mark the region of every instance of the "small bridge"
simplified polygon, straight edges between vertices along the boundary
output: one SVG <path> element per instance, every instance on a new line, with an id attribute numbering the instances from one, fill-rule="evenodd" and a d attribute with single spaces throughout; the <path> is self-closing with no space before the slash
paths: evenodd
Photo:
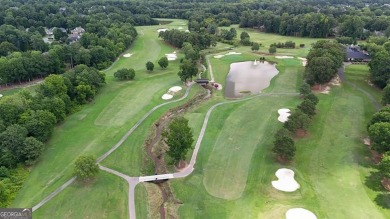
<path id="1" fill-rule="evenodd" d="M 161 181 L 170 179 L 174 178 L 173 174 L 160 174 L 160 175 L 144 176 L 139 177 L 139 182 L 150 182 Z"/>

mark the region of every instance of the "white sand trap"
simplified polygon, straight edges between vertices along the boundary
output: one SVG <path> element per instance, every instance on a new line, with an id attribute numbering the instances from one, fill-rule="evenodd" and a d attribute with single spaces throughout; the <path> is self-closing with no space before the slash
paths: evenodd
<path id="1" fill-rule="evenodd" d="M 171 92 L 175 93 L 183 89 L 182 88 L 181 86 L 173 86 L 175 87 L 171 87 L 169 90 L 169 92 Z"/>
<path id="2" fill-rule="evenodd" d="M 326 86 L 324 90 L 319 93 L 323 94 L 329 94 L 331 89 L 329 86 Z"/>
<path id="3" fill-rule="evenodd" d="M 134 54 L 128 53 L 126 54 L 124 54 L 123 57 L 128 58 L 132 56 Z"/>
<path id="4" fill-rule="evenodd" d="M 290 114 L 290 110 L 285 108 L 280 109 L 278 111 L 279 115 L 278 120 L 279 121 L 283 123 L 286 123 L 284 122 L 288 121 L 288 117 L 292 114 Z"/>
<path id="5" fill-rule="evenodd" d="M 174 53 L 170 53 L 172 54 L 165 54 L 168 60 L 171 61 L 176 60 L 177 59 L 177 55 Z"/>
<path id="6" fill-rule="evenodd" d="M 289 56 L 275 56 L 275 58 L 280 59 L 290 59 L 295 57 Z"/>
<path id="7" fill-rule="evenodd" d="M 286 213 L 286 219 L 317 219 L 316 215 L 310 211 L 303 208 L 291 208 L 293 209 L 289 209 Z"/>
<path id="8" fill-rule="evenodd" d="M 169 29 L 158 29 L 157 32 L 160 32 L 158 33 L 163 32 L 164 32 L 168 30 Z"/>
<path id="9" fill-rule="evenodd" d="M 173 95 L 169 94 L 164 94 L 162 97 L 163 100 L 168 100 L 173 98 Z"/>
<path id="10" fill-rule="evenodd" d="M 213 57 L 216 58 L 218 59 L 224 57 L 226 55 L 217 55 Z"/>
<path id="11" fill-rule="evenodd" d="M 185 30 L 185 32 L 189 33 L 190 31 L 189 30 Z"/>
<path id="12" fill-rule="evenodd" d="M 234 52 L 230 52 L 225 55 L 241 55 L 243 53 Z"/>
<path id="13" fill-rule="evenodd" d="M 278 178 L 278 180 L 276 181 L 272 181 L 272 185 L 275 189 L 286 192 L 293 192 L 300 188 L 300 185 L 295 181 L 294 176 L 294 171 L 286 168 L 280 168 L 282 169 L 278 169 L 275 174 Z"/>
<path id="14" fill-rule="evenodd" d="M 0 98 L 3 97 L 2 93 L 1 95 L 0 93 Z"/>
<path id="15" fill-rule="evenodd" d="M 307 59 L 302 57 L 298 57 L 298 59 L 302 61 L 302 65 L 305 66 L 307 65 Z"/>

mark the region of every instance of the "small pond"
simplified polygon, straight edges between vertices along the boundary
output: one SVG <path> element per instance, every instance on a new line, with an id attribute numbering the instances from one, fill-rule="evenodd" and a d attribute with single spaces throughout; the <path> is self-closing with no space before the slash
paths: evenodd
<path id="1" fill-rule="evenodd" d="M 230 70 L 226 80 L 225 97 L 230 98 L 238 98 L 242 97 L 246 94 L 258 94 L 264 89 L 268 87 L 272 78 L 277 75 L 279 71 L 276 68 L 276 64 L 272 64 L 268 62 L 250 61 L 245 62 L 231 63 Z"/>

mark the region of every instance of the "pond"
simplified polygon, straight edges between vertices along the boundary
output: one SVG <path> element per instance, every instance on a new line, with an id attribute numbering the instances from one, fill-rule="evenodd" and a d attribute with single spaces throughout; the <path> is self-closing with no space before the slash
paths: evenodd
<path id="1" fill-rule="evenodd" d="M 267 88 L 270 84 L 271 79 L 280 72 L 276 69 L 276 64 L 272 64 L 268 62 L 250 61 L 245 62 L 231 63 L 230 70 L 226 80 L 225 97 L 230 98 L 238 98 L 242 97 L 247 94 L 256 94 L 260 93 L 263 89 Z"/>

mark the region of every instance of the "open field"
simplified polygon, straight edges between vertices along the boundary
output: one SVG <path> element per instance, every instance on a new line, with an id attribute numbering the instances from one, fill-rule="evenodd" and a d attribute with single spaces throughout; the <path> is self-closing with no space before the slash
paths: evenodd
<path id="1" fill-rule="evenodd" d="M 361 141 L 366 136 L 365 125 L 375 109 L 365 95 L 345 84 L 340 87 L 334 87 L 329 95 L 319 94 L 318 114 L 314 120 L 307 137 L 296 140 L 297 152 L 294 162 L 287 165 L 279 165 L 271 151 L 274 133 L 283 125 L 277 120 L 279 108 L 294 108 L 301 100 L 295 95 L 260 96 L 247 101 L 219 106 L 212 113 L 198 156 L 194 172 L 184 179 L 170 181 L 175 197 L 183 203 L 179 209 L 179 218 L 284 218 L 284 214 L 289 208 L 302 207 L 314 212 L 320 218 L 390 218 L 390 211 L 379 207 L 374 200 L 381 193 L 365 182 L 372 170 L 368 151 Z M 126 53 L 134 54 L 129 58 L 119 57 L 118 61 L 106 71 L 107 83 L 93 103 L 86 105 L 78 112 L 68 117 L 64 123 L 57 128 L 39 163 L 34 168 L 14 203 L 14 207 L 31 207 L 70 178 L 74 161 L 78 155 L 86 153 L 100 156 L 115 144 L 132 125 L 154 106 L 164 102 L 161 97 L 171 86 L 180 84 L 177 74 L 179 62 L 174 60 L 166 70 L 161 70 L 156 64 L 154 73 L 148 73 L 144 66 L 147 60 L 156 61 L 166 53 L 176 50 L 157 39 L 157 29 L 184 27 L 183 20 L 169 20 L 173 23 L 149 27 L 138 27 L 139 38 Z M 128 218 L 127 203 L 128 186 L 124 180 L 102 171 L 95 182 L 87 187 L 74 183 L 33 214 L 35 218 Z M 160 108 L 141 124 L 131 136 L 119 148 L 103 161 L 103 165 L 132 176 L 141 176 L 142 162 L 142 145 L 153 123 L 170 108 L 182 104 L 184 100 Z M 278 59 L 268 56 L 268 60 L 278 62 L 278 73 L 264 93 L 296 93 L 301 83 L 304 68 L 298 59 Z M 226 56 L 219 59 L 209 56 L 216 81 L 224 86 L 230 63 L 253 60 L 259 56 L 250 52 L 250 47 L 239 47 L 233 50 L 244 54 Z M 310 44 L 318 39 L 294 38 L 262 33 L 247 28 L 252 40 L 263 44 L 262 50 L 269 50 L 267 44 L 289 40 L 307 45 L 304 49 L 278 50 L 282 55 L 306 56 Z M 155 217 L 150 205 L 159 201 L 148 184 L 139 184 L 135 190 L 137 218 Z M 189 111 L 185 115 L 194 131 L 194 137 L 198 136 L 206 112 L 214 104 L 225 100 L 222 90 L 213 93 L 212 99 Z M 276 180 L 275 171 L 283 166 L 294 170 L 301 189 L 292 193 L 285 193 L 275 190 L 271 185 L 271 180 Z M 360 83 L 364 89 L 371 87 L 362 82 L 367 76 L 367 67 L 347 67 L 346 78 L 354 83 Z M 126 67 L 136 68 L 136 80 L 129 82 L 118 82 L 113 77 L 114 71 Z M 187 100 L 201 88 L 193 87 Z M 381 95 L 374 89 L 369 91 L 378 99 Z M 220 50 L 227 45 L 219 43 Z M 183 90 L 175 98 L 183 95 Z"/>
<path id="2" fill-rule="evenodd" d="M 379 89 L 372 85 L 369 85 L 369 78 L 370 76 L 369 69 L 368 65 L 365 65 L 359 64 L 357 65 L 348 65 L 345 69 L 345 76 L 347 80 L 353 83 L 362 88 L 367 92 L 373 96 L 378 102 L 381 102 L 382 94 L 382 90 Z"/>
<path id="3" fill-rule="evenodd" d="M 236 28 L 237 32 L 237 39 L 239 39 L 240 35 L 243 31 L 247 32 L 250 36 L 250 40 L 257 43 L 261 44 L 259 52 L 269 53 L 267 52 L 271 44 L 280 42 L 281 43 L 288 41 L 292 41 L 296 43 L 296 49 L 286 49 L 278 48 L 276 53 L 283 55 L 289 55 L 294 56 L 305 57 L 309 51 L 312 44 L 321 39 L 313 38 L 296 37 L 290 36 L 283 36 L 275 34 L 269 33 L 261 32 L 255 29 L 247 28 L 238 28 L 238 25 L 231 25 L 233 26 L 226 28 L 229 29 L 232 27 Z M 247 47 L 241 47 L 246 51 L 250 51 L 251 47 L 249 46 Z M 299 44 L 305 44 L 305 48 L 299 48 Z"/>
<path id="4" fill-rule="evenodd" d="M 171 181 L 176 197 L 184 203 L 179 210 L 180 218 L 284 218 L 284 214 L 289 208 L 298 207 L 306 208 L 313 212 L 320 218 L 390 218 L 390 211 L 379 207 L 374 200 L 380 193 L 365 183 L 372 170 L 368 151 L 361 141 L 366 136 L 365 125 L 375 108 L 365 95 L 347 85 L 332 88 L 330 95 L 319 94 L 320 102 L 317 115 L 314 120 L 307 137 L 297 141 L 297 154 L 294 162 L 283 166 L 276 162 L 271 150 L 274 134 L 281 125 L 277 120 L 276 110 L 282 107 L 292 108 L 299 102 L 299 98 L 285 97 L 260 97 L 243 103 L 220 106 L 211 116 L 208 128 L 199 153 L 194 173 L 185 179 Z M 285 60 L 276 60 L 281 74 L 277 75 L 266 92 L 295 92 L 301 81 L 303 69 L 298 60 L 287 59 Z M 281 167 L 292 168 L 296 173 L 296 178 L 302 187 L 297 192 L 287 193 L 276 191 L 271 185 L 271 181 L 276 179 L 274 172 Z M 210 58 L 216 80 L 224 84 L 224 78 L 229 68 L 229 63 L 242 60 L 246 55 L 224 57 L 220 59 Z M 187 114 L 193 124 L 193 117 L 203 114 L 208 107 L 202 107 L 195 111 Z M 194 127 L 200 128 L 200 124 L 194 123 Z M 236 121 L 245 121 L 240 124 Z"/>
<path id="5" fill-rule="evenodd" d="M 144 67 L 146 60 L 156 61 L 166 53 L 170 53 L 174 50 L 157 38 L 157 26 L 151 27 L 141 27 L 137 30 L 140 34 L 134 45 L 127 52 L 135 54 L 129 58 L 120 57 L 118 61 L 107 71 L 107 84 L 92 103 L 84 106 L 80 111 L 68 117 L 64 123 L 56 128 L 52 138 L 48 144 L 47 149 L 42 156 L 40 161 L 33 169 L 23 188 L 19 193 L 12 206 L 31 206 L 35 204 L 70 178 L 73 166 L 73 162 L 79 154 L 89 153 L 98 157 L 111 148 L 136 121 L 154 106 L 164 102 L 160 97 L 172 86 L 181 84 L 176 74 L 178 70 L 178 61 L 172 61 L 166 70 L 161 70 L 157 65 L 154 72 L 148 73 Z M 126 160 L 121 161 L 128 172 L 133 175 L 140 175 L 140 168 L 142 156 L 142 143 L 152 122 L 160 116 L 170 107 L 180 104 L 183 101 L 160 108 L 133 135 L 141 135 L 139 144 L 127 141 L 121 146 L 131 150 L 121 154 L 126 156 Z M 128 82 L 119 82 L 114 79 L 113 74 L 116 70 L 125 67 L 133 67 L 136 71 L 136 77 L 134 81 Z M 80 189 L 76 184 L 71 186 L 50 202 L 54 204 L 63 202 L 63 198 L 73 196 Z M 51 208 L 44 206 L 35 213 L 43 217 L 51 214 Z M 108 187 L 104 188 L 105 182 L 98 187 L 92 185 L 92 189 L 98 189 L 97 194 L 112 190 Z M 75 206 L 79 202 L 89 202 L 90 197 L 84 196 L 74 196 L 78 198 L 78 202 L 71 202 Z M 118 203 L 128 202 L 125 194 L 114 201 Z M 104 173 L 98 179 L 106 182 L 112 177 Z M 114 191 L 126 194 L 125 189 Z M 74 213 L 78 215 L 77 209 L 88 211 L 80 208 L 75 208 Z M 175 98 L 182 96 L 183 92 L 177 94 Z M 115 163 L 120 158 L 114 155 Z M 195 93 L 196 89 L 192 90 L 190 96 Z M 110 161 L 108 161 L 106 165 L 110 167 Z M 100 200 L 102 204 L 108 200 Z M 149 53 L 153 50 L 159 53 Z M 128 186 L 123 181 L 124 188 Z M 68 209 L 64 207 L 63 212 Z M 102 212 L 105 209 L 99 208 Z"/>

